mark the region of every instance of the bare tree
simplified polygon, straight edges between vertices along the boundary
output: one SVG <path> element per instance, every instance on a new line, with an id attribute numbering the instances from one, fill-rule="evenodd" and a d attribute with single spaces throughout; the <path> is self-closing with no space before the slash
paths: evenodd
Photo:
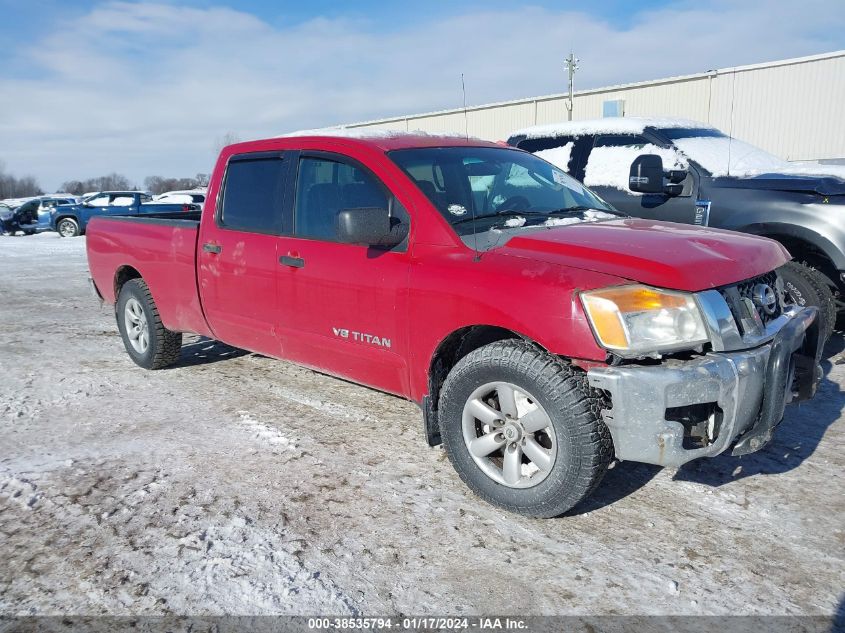
<path id="1" fill-rule="evenodd" d="M 30 197 L 44 194 L 33 175 L 19 178 L 5 172 L 5 164 L 0 160 L 0 199 Z"/>
<path id="2" fill-rule="evenodd" d="M 62 184 L 62 188 L 65 192 L 80 195 L 85 192 L 100 191 L 125 191 L 137 189 L 126 176 L 115 173 L 105 175 L 85 180 L 73 180 L 67 181 Z"/>
<path id="3" fill-rule="evenodd" d="M 222 149 L 227 146 L 233 144 L 240 142 L 240 139 L 236 133 L 229 131 L 215 141 L 215 154 L 219 154 Z"/>
<path id="4" fill-rule="evenodd" d="M 200 182 L 199 178 L 164 178 L 160 176 L 150 176 L 145 179 L 144 183 L 146 190 L 154 194 L 160 194 L 167 191 L 180 190 L 190 190 L 207 184 L 207 177 L 204 184 Z"/>

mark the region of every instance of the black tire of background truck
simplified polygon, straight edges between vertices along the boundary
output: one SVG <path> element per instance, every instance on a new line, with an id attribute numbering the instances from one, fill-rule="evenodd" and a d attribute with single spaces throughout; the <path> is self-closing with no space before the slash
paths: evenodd
<path id="1" fill-rule="evenodd" d="M 147 285 L 142 279 L 136 278 L 128 281 L 121 288 L 116 306 L 116 316 L 119 330 L 127 352 L 132 360 L 138 365 L 146 369 L 156 370 L 172 365 L 179 359 L 183 335 L 179 332 L 173 332 L 163 327 L 157 308 Z M 149 332 L 149 344 L 145 352 L 141 353 L 134 349 L 131 343 L 126 329 L 125 316 L 126 303 L 133 298 L 137 300 L 144 312 Z"/>
<path id="2" fill-rule="evenodd" d="M 583 501 L 599 484 L 614 456 L 612 437 L 601 418 L 602 396 L 588 386 L 586 374 L 531 344 L 520 340 L 507 340 L 489 344 L 472 352 L 460 360 L 445 379 L 439 402 L 439 424 L 446 454 L 461 478 L 473 492 L 491 504 L 530 517 L 547 518 L 561 515 Z M 532 394 L 550 417 L 557 440 L 557 457 L 547 477 L 534 487 L 520 489 L 508 487 L 489 478 L 474 461 L 464 440 L 462 428 L 463 410 L 469 396 L 480 386 L 494 381 L 505 381 L 521 387 Z"/>
<path id="3" fill-rule="evenodd" d="M 56 226 L 56 230 L 61 237 L 74 237 L 81 234 L 79 225 L 73 218 L 63 218 Z"/>
<path id="4" fill-rule="evenodd" d="M 819 321 L 820 331 L 825 341 L 829 338 L 833 331 L 836 319 L 836 311 L 834 297 L 827 283 L 818 271 L 806 265 L 791 260 L 781 267 L 778 272 L 783 280 L 787 303 L 794 303 L 801 306 L 817 306 L 819 310 Z"/>

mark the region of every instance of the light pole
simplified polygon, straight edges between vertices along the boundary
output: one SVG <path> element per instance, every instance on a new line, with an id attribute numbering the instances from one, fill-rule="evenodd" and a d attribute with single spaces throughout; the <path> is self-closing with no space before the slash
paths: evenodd
<path id="1" fill-rule="evenodd" d="M 576 57 L 572 51 L 565 60 L 565 65 L 568 71 L 568 87 L 569 91 L 567 99 L 565 103 L 568 113 L 568 120 L 571 121 L 572 119 L 573 104 L 574 78 L 575 73 L 579 68 L 578 64 L 580 60 Z"/>

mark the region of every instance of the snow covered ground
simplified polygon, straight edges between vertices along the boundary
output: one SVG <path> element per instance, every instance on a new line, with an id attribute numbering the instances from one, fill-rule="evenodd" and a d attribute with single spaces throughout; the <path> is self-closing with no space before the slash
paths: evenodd
<path id="1" fill-rule="evenodd" d="M 692 464 L 676 473 L 644 465 L 617 463 L 592 499 L 572 516 L 543 522 L 505 514 L 473 497 L 454 474 L 441 449 L 426 448 L 418 408 L 401 400 L 281 362 L 200 339 L 187 342 L 177 368 L 146 373 L 128 360 L 108 309 L 100 310 L 87 289 L 84 238 L 61 239 L 50 234 L 0 240 L 0 614 L 222 614 L 488 613 L 539 614 L 831 614 L 842 607 L 845 578 L 845 425 L 843 418 L 845 367 L 839 362 L 842 338 L 832 341 L 818 399 L 790 412 L 773 445 L 761 453 L 740 459 L 727 456 Z"/>

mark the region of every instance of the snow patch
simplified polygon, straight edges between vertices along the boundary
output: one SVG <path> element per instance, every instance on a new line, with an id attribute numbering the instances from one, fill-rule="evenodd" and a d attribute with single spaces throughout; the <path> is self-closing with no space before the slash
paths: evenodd
<path id="1" fill-rule="evenodd" d="M 328 127 L 300 130 L 280 135 L 276 138 L 311 136 L 325 136 L 360 139 L 385 139 L 409 137 L 422 137 L 437 138 L 441 137 L 480 140 L 476 137 L 468 136 L 464 133 L 456 132 L 442 132 L 432 133 L 421 130 L 406 131 L 371 128 Z"/>
<path id="2" fill-rule="evenodd" d="M 564 136 L 579 136 L 597 134 L 638 134 L 643 132 L 646 127 L 665 128 L 690 128 L 713 129 L 710 125 L 697 121 L 675 118 L 623 117 L 608 117 L 599 119 L 565 122 L 528 127 L 515 132 L 510 136 L 524 136 L 528 138 L 554 138 Z"/>
<path id="3" fill-rule="evenodd" d="M 647 154 L 655 154 L 661 157 L 663 161 L 664 169 L 685 169 L 689 166 L 687 160 L 675 150 L 650 144 L 639 146 L 607 147 L 598 147 L 591 150 L 585 171 L 584 184 L 588 187 L 595 187 L 599 186 L 612 187 L 636 195 L 642 195 L 629 191 L 628 184 L 631 164 L 639 156 Z"/>
<path id="4" fill-rule="evenodd" d="M 544 226 L 562 226 L 582 223 L 584 221 L 580 218 L 574 217 L 569 217 L 567 218 L 549 218 L 544 222 Z"/>
<path id="5" fill-rule="evenodd" d="M 560 147 L 543 150 L 534 153 L 534 155 L 540 157 L 564 171 L 569 172 L 569 164 L 571 157 L 571 152 L 575 142 L 569 142 Z"/>
<path id="6" fill-rule="evenodd" d="M 516 217 L 508 219 L 505 223 L 505 226 L 511 228 L 515 228 L 523 226 L 526 222 L 526 217 Z"/>
<path id="7" fill-rule="evenodd" d="M 255 438 L 276 448 L 283 450 L 290 450 L 292 451 L 296 449 L 295 441 L 282 434 L 278 429 L 263 423 L 254 418 L 249 412 L 239 411 L 239 422 L 251 432 Z"/>
<path id="8" fill-rule="evenodd" d="M 845 179 L 845 166 L 807 163 L 790 163 L 748 143 L 728 137 L 691 137 L 674 141 L 675 145 L 687 156 L 698 163 L 715 177 L 731 176 L 740 178 L 751 177 L 767 173 L 773 173 L 789 175 L 820 176 L 833 176 Z"/>

